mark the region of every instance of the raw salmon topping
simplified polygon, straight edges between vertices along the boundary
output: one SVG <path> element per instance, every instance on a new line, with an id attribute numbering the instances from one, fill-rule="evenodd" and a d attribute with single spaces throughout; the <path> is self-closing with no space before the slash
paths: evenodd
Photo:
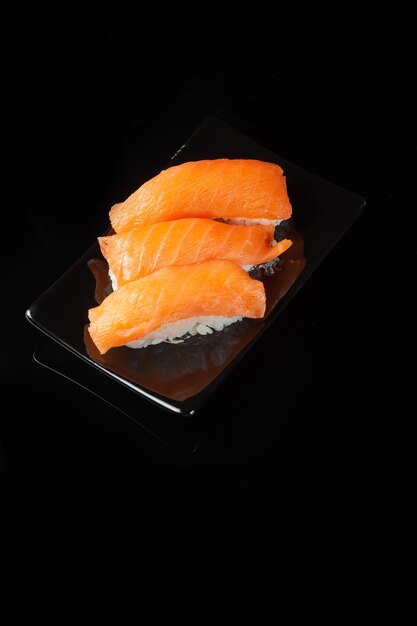
<path id="1" fill-rule="evenodd" d="M 285 178 L 281 167 L 275 164 L 251 159 L 217 159 L 189 162 L 168 168 L 146 182 L 122 203 L 113 206 L 110 212 L 111 224 L 116 232 L 127 230 L 139 225 L 189 217 L 195 217 L 231 220 L 263 220 L 278 221 L 288 219 L 292 211 L 287 191 Z"/>

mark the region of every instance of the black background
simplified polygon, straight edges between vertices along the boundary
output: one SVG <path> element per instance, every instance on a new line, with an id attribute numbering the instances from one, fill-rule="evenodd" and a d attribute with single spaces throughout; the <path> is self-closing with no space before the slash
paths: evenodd
<path id="1" fill-rule="evenodd" d="M 365 14 L 363 6 L 346 3 L 309 8 L 279 6 L 276 18 L 267 2 L 244 8 L 239 2 L 155 2 L 148 6 L 61 4 L 59 11 L 19 2 L 2 15 L 1 196 L 3 277 L 1 362 L 0 477 L 0 610 L 7 624 L 115 614 L 122 623 L 129 613 L 142 622 L 179 619 L 183 622 L 222 624 L 413 624 L 417 618 L 415 604 L 416 508 L 413 352 L 415 348 L 415 244 L 411 223 L 415 207 L 414 178 L 416 164 L 415 103 L 411 92 L 416 70 L 413 58 L 415 17 L 409 2 Z M 360 194 L 368 200 L 362 216 L 291 303 L 282 316 L 202 410 L 192 427 L 199 434 L 197 450 L 168 447 L 97 397 L 35 364 L 31 355 L 48 341 L 24 320 L 25 308 L 75 261 L 107 225 L 107 209 L 135 189 L 135 177 L 153 176 L 207 116 L 215 115 L 299 166 Z M 267 359 L 280 350 L 280 334 L 292 338 L 278 368 L 268 368 Z M 171 418 L 138 399 L 137 414 L 161 422 Z"/>

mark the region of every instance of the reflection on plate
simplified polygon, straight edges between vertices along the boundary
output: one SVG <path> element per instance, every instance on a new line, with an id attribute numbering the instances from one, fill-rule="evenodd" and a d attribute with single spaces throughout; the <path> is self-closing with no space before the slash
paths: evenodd
<path id="1" fill-rule="evenodd" d="M 283 167 L 292 204 L 295 226 L 291 219 L 289 236 L 294 240 L 293 246 L 283 254 L 276 272 L 272 276 L 262 275 L 267 295 L 267 310 L 264 320 L 248 320 L 232 325 L 219 333 L 191 338 L 180 344 L 161 344 L 138 350 L 123 348 L 112 349 L 104 356 L 99 355 L 86 330 L 88 309 L 109 292 L 106 264 L 101 261 L 97 242 L 80 258 L 78 262 L 33 304 L 27 311 L 27 318 L 41 330 L 102 372 L 128 387 L 133 391 L 163 407 L 184 415 L 193 414 L 217 387 L 253 344 L 277 318 L 279 314 L 323 259 L 356 219 L 364 203 L 363 198 L 329 183 L 293 165 L 217 119 L 210 118 L 204 122 L 168 164 L 173 165 L 192 160 L 220 158 L 254 158 L 278 163 Z"/>

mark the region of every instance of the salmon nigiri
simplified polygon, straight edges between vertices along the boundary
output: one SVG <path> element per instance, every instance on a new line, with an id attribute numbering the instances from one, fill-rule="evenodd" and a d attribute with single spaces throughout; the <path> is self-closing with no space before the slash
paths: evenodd
<path id="1" fill-rule="evenodd" d="M 252 159 L 223 159 L 192 161 L 168 168 L 146 182 L 122 203 L 114 205 L 110 211 L 110 220 L 115 232 L 132 229 L 136 226 L 189 217 L 211 218 L 245 224 L 260 223 L 271 223 L 275 225 L 291 216 L 292 210 L 287 191 L 286 182 L 282 168 L 276 164 Z"/>
<path id="2" fill-rule="evenodd" d="M 236 263 L 226 260 L 211 260 L 203 263 L 186 266 L 171 266 L 160 269 L 147 276 L 125 284 L 107 297 L 99 306 L 89 310 L 89 334 L 102 355 L 111 348 L 126 345 L 139 348 L 165 341 L 171 341 L 188 334 L 209 334 L 245 317 L 254 318 L 263 318 L 266 302 L 263 283 L 253 279 Z"/>
<path id="3" fill-rule="evenodd" d="M 163 267 L 174 265 L 186 265 L 203 262 L 212 259 L 232 260 L 249 270 L 253 266 L 268 262 L 277 257 L 291 246 L 291 240 L 286 239 L 277 243 L 274 239 L 274 225 L 236 226 L 208 219 L 192 218 L 182 219 L 140 226 L 132 230 L 109 236 L 98 238 L 102 254 L 108 263 L 114 289 L 128 282 L 144 276 Z"/>

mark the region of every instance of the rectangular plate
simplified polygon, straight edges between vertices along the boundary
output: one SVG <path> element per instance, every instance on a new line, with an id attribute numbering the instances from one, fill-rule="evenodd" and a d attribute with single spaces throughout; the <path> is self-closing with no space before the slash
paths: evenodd
<path id="1" fill-rule="evenodd" d="M 230 158 L 250 158 L 278 163 L 284 170 L 293 211 L 291 234 L 295 244 L 282 256 L 282 267 L 274 275 L 262 277 L 267 295 L 267 313 L 264 320 L 245 320 L 210 336 L 192 338 L 180 344 L 161 344 L 138 350 L 123 347 L 111 350 L 101 357 L 86 332 L 88 321 L 88 309 L 97 305 L 95 298 L 95 279 L 90 269 L 92 261 L 97 269 L 101 265 L 93 260 L 102 258 L 97 242 L 57 281 L 30 306 L 26 313 L 27 319 L 39 329 L 101 372 L 121 383 L 136 393 L 160 406 L 179 414 L 190 415 L 210 396 L 220 383 L 273 322 L 329 252 L 355 221 L 365 203 L 363 198 L 301 169 L 216 118 L 208 118 L 172 158 L 168 166 L 201 159 Z M 137 186 L 145 182 L 138 180 Z"/>

